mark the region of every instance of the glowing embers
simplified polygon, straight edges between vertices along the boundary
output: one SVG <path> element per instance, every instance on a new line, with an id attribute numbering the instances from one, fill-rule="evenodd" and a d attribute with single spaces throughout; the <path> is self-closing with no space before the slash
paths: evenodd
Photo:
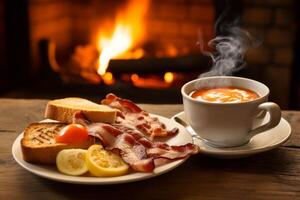
<path id="1" fill-rule="evenodd" d="M 121 77 L 121 80 L 125 82 L 131 82 L 135 87 L 144 88 L 160 89 L 161 88 L 168 88 L 172 86 L 177 86 L 177 82 L 178 83 L 181 81 L 182 77 L 182 75 L 178 73 L 168 72 L 165 73 L 161 75 L 153 75 L 155 74 L 149 75 L 127 74 L 123 74 Z"/>
<path id="2" fill-rule="evenodd" d="M 169 84 L 171 84 L 174 80 L 174 73 L 170 72 L 166 72 L 164 75 L 164 81 Z"/>
<path id="3" fill-rule="evenodd" d="M 106 72 L 101 76 L 103 81 L 106 85 L 113 85 L 116 81 L 114 78 L 112 73 L 110 72 Z"/>

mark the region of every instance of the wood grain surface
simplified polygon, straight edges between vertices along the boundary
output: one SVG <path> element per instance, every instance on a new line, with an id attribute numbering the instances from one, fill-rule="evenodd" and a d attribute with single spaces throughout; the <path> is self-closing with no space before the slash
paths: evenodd
<path id="1" fill-rule="evenodd" d="M 282 116 L 290 122 L 292 129 L 292 138 L 281 147 L 270 151 L 246 158 L 229 160 L 212 158 L 199 154 L 190 158 L 182 165 L 168 173 L 154 178 L 142 181 L 117 185 L 99 186 L 76 185 L 61 183 L 41 178 L 30 173 L 19 166 L 14 160 L 11 153 L 11 148 L 14 140 L 29 123 L 39 121 L 43 119 L 43 114 L 46 103 L 46 100 L 26 100 L 0 99 L 0 195 L 0 199 L 41 199 L 45 200 L 49 199 L 99 199 L 104 200 L 119 199 L 300 199 L 300 112 L 294 111 L 284 111 Z M 157 105 L 143 104 L 142 107 L 147 111 L 169 117 L 183 110 L 182 105 Z"/>

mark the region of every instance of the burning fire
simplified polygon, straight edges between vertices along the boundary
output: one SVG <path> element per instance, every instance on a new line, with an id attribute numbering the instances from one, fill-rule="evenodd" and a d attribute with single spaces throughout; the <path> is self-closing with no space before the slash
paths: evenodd
<path id="1" fill-rule="evenodd" d="M 144 31 L 145 29 L 144 24 L 144 19 L 148 9 L 150 0 L 129 0 L 128 4 L 127 4 L 125 9 L 120 10 L 117 15 L 112 30 L 113 30 L 111 35 L 109 35 L 109 31 L 105 30 L 101 30 L 98 37 L 98 42 L 97 47 L 100 53 L 97 72 L 102 76 L 104 75 L 107 69 L 110 59 L 115 58 L 139 58 L 143 56 L 143 51 L 139 50 L 138 49 L 138 53 L 133 53 L 132 55 L 128 55 L 128 51 L 132 49 L 142 42 L 144 38 Z"/>
<path id="2" fill-rule="evenodd" d="M 132 74 L 130 77 L 131 82 L 132 80 L 132 84 L 138 87 L 143 88 L 168 88 L 173 82 L 176 78 L 176 74 L 172 72 L 166 72 L 163 77 L 163 79 L 159 78 L 158 77 L 154 75 L 147 77 L 141 77 L 137 74 Z"/>

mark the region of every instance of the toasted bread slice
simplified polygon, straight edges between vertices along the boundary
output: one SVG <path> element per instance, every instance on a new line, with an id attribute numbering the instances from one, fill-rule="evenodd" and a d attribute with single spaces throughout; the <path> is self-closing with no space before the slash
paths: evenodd
<path id="1" fill-rule="evenodd" d="M 60 143 L 56 143 L 55 137 L 66 124 L 62 123 L 49 123 L 45 122 L 43 123 L 35 123 L 31 124 L 25 129 L 23 137 L 21 140 L 21 146 L 23 155 L 23 159 L 28 162 L 34 163 L 45 164 L 55 164 L 57 153 L 64 149 L 77 148 L 86 149 L 94 143 L 94 140 L 91 138 L 81 143 L 71 144 Z"/>
<path id="2" fill-rule="evenodd" d="M 66 123 L 72 123 L 72 119 L 75 112 L 82 111 L 85 116 L 91 121 L 94 122 L 98 122 L 113 123 L 115 120 L 116 115 L 116 111 L 108 106 L 104 105 L 97 104 L 85 99 L 79 98 L 63 98 L 65 99 L 61 99 L 50 101 L 48 103 L 45 112 L 45 118 L 51 119 Z"/>

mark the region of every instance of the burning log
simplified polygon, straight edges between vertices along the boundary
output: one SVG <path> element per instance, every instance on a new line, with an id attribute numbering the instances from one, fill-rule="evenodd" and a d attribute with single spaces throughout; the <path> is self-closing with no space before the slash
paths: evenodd
<path id="1" fill-rule="evenodd" d="M 108 70 L 114 74 L 123 74 L 127 73 L 128 74 L 132 73 L 143 74 L 148 74 L 159 73 L 159 74 L 171 71 L 172 72 L 196 72 L 200 73 L 208 70 L 211 65 L 208 57 L 198 55 L 196 56 L 183 56 L 179 57 L 161 58 L 152 58 L 130 59 L 112 59 L 109 63 Z"/>
<path id="2" fill-rule="evenodd" d="M 45 40 L 44 51 L 41 51 L 45 65 L 52 69 L 52 73 L 58 74 L 64 83 L 95 84 L 102 82 L 107 85 L 111 85 L 118 81 L 130 82 L 137 87 L 162 88 L 179 85 L 186 81 L 186 77 L 192 77 L 208 70 L 209 66 L 210 58 L 199 55 L 172 57 L 158 57 L 134 59 L 111 59 L 108 66 L 108 72 L 100 76 L 97 71 L 97 65 L 99 56 L 99 52 L 92 46 L 88 45 L 75 48 L 73 53 L 68 61 L 61 64 L 57 62 L 55 54 L 55 43 Z"/>

